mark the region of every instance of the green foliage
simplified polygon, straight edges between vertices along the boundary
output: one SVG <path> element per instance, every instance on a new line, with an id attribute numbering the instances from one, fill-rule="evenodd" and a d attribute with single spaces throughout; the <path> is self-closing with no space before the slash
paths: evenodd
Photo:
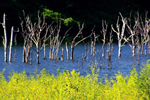
<path id="1" fill-rule="evenodd" d="M 46 100 L 48 99 L 53 100 L 63 100 L 61 99 L 70 100 L 79 100 L 77 99 L 84 100 L 110 100 L 114 99 L 121 100 L 149 100 L 150 98 L 150 65 L 148 61 L 147 63 L 142 69 L 140 74 L 138 74 L 135 68 L 132 69 L 129 76 L 124 77 L 122 73 L 118 72 L 114 77 L 109 80 L 106 74 L 105 78 L 105 82 L 102 82 L 102 79 L 98 79 L 98 74 L 99 70 L 96 70 L 94 66 L 91 66 L 91 70 L 92 74 L 87 73 L 85 77 L 80 75 L 80 72 L 75 72 L 75 69 L 70 72 L 66 69 L 62 74 L 59 69 L 57 70 L 58 74 L 57 76 L 51 75 L 44 69 L 42 69 L 41 74 L 37 74 L 35 71 L 36 75 L 32 75 L 32 73 L 28 78 L 24 70 L 22 73 L 14 72 L 10 73 L 9 80 L 10 81 L 6 81 L 5 77 L 3 76 L 4 70 L 3 71 L 0 75 L 0 98 L 1 100 L 8 99 L 20 99 L 41 100 L 39 99 Z"/>
<path id="2" fill-rule="evenodd" d="M 44 15 L 46 19 L 52 18 L 51 19 L 56 22 L 59 18 L 60 18 L 64 25 L 66 26 L 70 25 L 71 26 L 74 24 L 76 24 L 80 22 L 76 21 L 71 17 L 66 18 L 62 18 L 63 15 L 62 14 L 58 12 L 54 12 L 53 10 L 50 10 L 46 8 L 44 10 Z"/>

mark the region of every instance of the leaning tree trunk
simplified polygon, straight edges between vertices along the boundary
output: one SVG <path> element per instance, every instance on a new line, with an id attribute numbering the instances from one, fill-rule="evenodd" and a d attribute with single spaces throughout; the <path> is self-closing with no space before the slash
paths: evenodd
<path id="1" fill-rule="evenodd" d="M 11 62 L 11 56 L 12 48 L 13 36 L 13 31 L 14 27 L 12 25 L 11 34 L 10 42 L 9 55 L 9 62 Z"/>

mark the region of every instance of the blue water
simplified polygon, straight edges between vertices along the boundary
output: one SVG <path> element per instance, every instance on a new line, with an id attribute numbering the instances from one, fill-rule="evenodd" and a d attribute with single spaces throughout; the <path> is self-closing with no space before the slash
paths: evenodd
<path id="1" fill-rule="evenodd" d="M 140 72 L 141 70 L 142 64 L 145 64 L 146 62 L 150 57 L 150 56 L 147 51 L 147 56 L 143 55 L 140 55 L 140 64 L 139 66 L 137 60 L 136 56 L 134 61 L 134 57 L 133 59 L 131 49 L 128 45 L 123 46 L 121 54 L 121 59 L 118 58 L 118 45 L 116 44 L 113 45 L 112 60 L 112 64 L 111 68 L 108 68 L 108 66 L 106 58 L 106 54 L 107 46 L 105 46 L 105 57 L 103 60 L 102 55 L 101 45 L 96 44 L 96 60 L 94 57 L 91 61 L 90 48 L 90 46 L 87 46 L 88 50 L 88 61 L 83 61 L 83 67 L 82 64 L 82 53 L 84 57 L 85 52 L 85 48 L 84 45 L 80 44 L 81 45 L 77 45 L 74 50 L 74 62 L 70 61 L 72 60 L 67 61 L 66 53 L 66 49 L 65 45 L 60 46 L 59 57 L 61 57 L 61 49 L 63 46 L 64 50 L 64 59 L 63 63 L 60 59 L 58 62 L 55 62 L 55 60 L 49 60 L 49 50 L 50 50 L 48 46 L 46 48 L 46 54 L 47 60 L 44 60 L 43 57 L 44 57 L 43 52 L 43 48 L 40 52 L 40 63 L 38 66 L 36 63 L 36 54 L 34 50 L 32 48 L 33 56 L 32 54 L 33 60 L 32 65 L 28 64 L 22 62 L 22 55 L 23 47 L 19 46 L 15 47 L 12 48 L 12 61 L 10 64 L 9 62 L 5 63 L 4 60 L 4 52 L 3 47 L 0 47 L 0 73 L 5 68 L 4 76 L 8 81 L 8 77 L 12 71 L 23 72 L 21 71 L 25 70 L 27 75 L 30 75 L 31 72 L 33 75 L 36 70 L 39 74 L 44 67 L 48 73 L 49 72 L 51 74 L 57 75 L 57 69 L 60 69 L 61 73 L 62 72 L 65 70 L 69 70 L 70 73 L 74 68 L 76 72 L 80 72 L 81 75 L 85 76 L 87 72 L 91 74 L 91 65 L 95 65 L 95 60 L 97 63 L 96 69 L 100 69 L 99 74 L 99 78 L 104 77 L 105 74 L 107 74 L 108 78 L 109 78 L 115 75 L 116 72 L 117 74 L 119 70 L 124 76 L 129 75 L 130 75 L 130 71 L 133 67 L 133 65 L 135 66 L 137 71 Z M 15 57 L 15 61 L 14 62 L 14 58 L 15 48 L 17 52 Z M 70 45 L 68 46 L 69 52 L 69 57 L 70 55 Z M 100 53 L 100 60 L 99 57 L 99 51 Z M 9 53 L 9 52 L 8 52 L 7 57 Z M 102 66 L 101 68 L 99 67 Z M 8 50 L 9 51 L 9 47 Z"/>

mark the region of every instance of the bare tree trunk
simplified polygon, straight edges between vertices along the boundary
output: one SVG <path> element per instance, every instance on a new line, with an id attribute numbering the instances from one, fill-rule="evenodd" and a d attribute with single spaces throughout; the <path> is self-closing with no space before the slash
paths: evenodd
<path id="1" fill-rule="evenodd" d="M 69 53 L 67 43 L 66 41 L 66 46 L 67 58 L 68 62 L 69 60 Z"/>
<path id="2" fill-rule="evenodd" d="M 141 44 L 137 44 L 137 55 L 138 65 L 140 65 L 140 54 L 139 54 L 141 46 L 139 45 Z"/>
<path id="3" fill-rule="evenodd" d="M 26 48 L 24 44 L 23 49 L 23 57 L 22 62 L 25 63 L 25 54 Z"/>
<path id="4" fill-rule="evenodd" d="M 143 55 L 143 43 L 141 39 L 141 50 L 140 54 Z M 142 37 L 141 36 L 141 38 L 142 38 Z"/>
<path id="5" fill-rule="evenodd" d="M 2 25 L 4 30 L 4 39 L 3 43 L 4 47 L 4 61 L 7 62 L 7 37 L 6 28 L 6 24 L 5 20 L 6 22 L 6 17 L 5 12 L 3 16 L 3 21 Z"/>
<path id="6" fill-rule="evenodd" d="M 150 53 L 150 40 L 148 43 L 149 55 Z"/>
<path id="7" fill-rule="evenodd" d="M 102 57 L 104 58 L 105 52 L 104 46 L 106 41 L 106 35 L 108 26 L 106 22 L 107 21 L 103 21 L 102 19 L 102 29 L 101 33 L 103 34 L 103 40 L 102 38 L 103 43 L 102 47 L 103 51 Z"/>
<path id="8" fill-rule="evenodd" d="M 83 52 L 82 54 L 81 65 L 82 69 L 83 67 Z"/>
<path id="9" fill-rule="evenodd" d="M 16 40 L 17 36 L 16 34 L 14 38 L 15 43 L 15 47 L 17 44 L 17 38 Z M 15 61 L 16 53 L 16 47 L 15 49 L 14 57 L 14 61 Z"/>
<path id="10" fill-rule="evenodd" d="M 75 39 L 80 35 L 82 36 L 82 31 L 84 27 L 84 23 L 83 23 L 81 28 L 79 24 L 79 31 L 75 37 L 73 39 L 71 45 L 71 60 L 73 61 L 74 60 L 73 57 L 74 51 L 74 47 L 79 44 L 79 43 L 83 41 L 92 35 L 93 33 L 88 36 L 83 38 L 79 41 L 75 43 Z"/>
<path id="11" fill-rule="evenodd" d="M 63 61 L 64 54 L 63 56 L 63 54 L 64 48 L 62 48 L 61 57 L 61 61 Z"/>
<path id="12" fill-rule="evenodd" d="M 87 47 L 85 50 L 84 62 L 86 60 L 87 54 Z"/>
<path id="13" fill-rule="evenodd" d="M 147 54 L 147 43 L 145 43 L 145 57 Z"/>
<path id="14" fill-rule="evenodd" d="M 13 37 L 13 33 L 14 27 L 12 25 L 11 34 L 10 42 L 9 55 L 9 62 L 11 62 L 11 55 L 12 49 Z"/>
<path id="15" fill-rule="evenodd" d="M 55 47 L 53 45 L 52 50 L 52 55 L 51 59 L 53 60 L 54 59 Z"/>
<path id="16" fill-rule="evenodd" d="M 30 53 L 30 47 L 28 45 L 26 55 L 26 62 L 27 64 L 29 59 Z"/>
<path id="17" fill-rule="evenodd" d="M 46 56 L 46 47 L 45 49 L 46 45 L 45 43 L 46 41 L 44 39 L 43 43 L 44 41 L 43 45 L 44 49 L 44 58 L 42 59 L 46 60 L 47 59 Z"/>
<path id="18" fill-rule="evenodd" d="M 36 52 L 37 54 L 37 64 L 39 64 L 39 45 L 37 41 L 36 49 L 37 48 Z"/>
<path id="19" fill-rule="evenodd" d="M 97 38 L 95 34 L 96 33 L 92 33 L 94 34 L 94 38 L 93 47 L 93 57 L 96 57 L 96 53 L 95 49 L 96 39 Z"/>
<path id="20" fill-rule="evenodd" d="M 50 46 L 49 57 L 50 61 L 52 58 L 52 47 L 53 47 L 51 42 L 50 41 Z"/>
<path id="21" fill-rule="evenodd" d="M 93 50 L 93 41 L 91 39 L 91 58 L 92 60 Z"/>
<path id="22" fill-rule="evenodd" d="M 127 19 L 126 21 L 126 17 L 125 19 L 121 14 L 122 13 L 119 13 L 121 17 L 122 24 L 123 24 L 120 32 L 119 18 L 118 16 L 118 18 L 116 26 L 117 30 L 118 31 L 114 30 L 113 26 L 111 26 L 113 31 L 117 34 L 118 40 L 118 49 L 119 47 L 118 52 L 118 56 L 120 59 L 121 55 L 121 50 L 123 45 L 124 47 L 124 43 L 128 41 L 125 41 L 123 44 L 121 43 L 124 38 L 124 33 Z"/>
<path id="23" fill-rule="evenodd" d="M 30 56 L 30 64 L 32 64 L 32 51 L 31 49 Z"/>
<path id="24" fill-rule="evenodd" d="M 102 56 L 104 58 L 105 51 L 104 48 L 104 43 L 102 46 L 103 51 Z"/>
<path id="25" fill-rule="evenodd" d="M 71 49 L 71 61 L 74 62 L 73 56 L 74 50 L 74 44 L 72 42 Z"/>
<path id="26" fill-rule="evenodd" d="M 121 52 L 122 46 L 121 45 L 121 41 L 118 41 L 118 48 L 119 46 L 118 51 L 118 57 L 121 58 Z"/>

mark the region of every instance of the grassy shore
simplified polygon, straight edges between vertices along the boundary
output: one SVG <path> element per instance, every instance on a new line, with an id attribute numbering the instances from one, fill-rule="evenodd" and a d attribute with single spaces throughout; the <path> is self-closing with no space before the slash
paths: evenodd
<path id="1" fill-rule="evenodd" d="M 68 100 L 113 100 L 111 99 L 120 100 L 150 100 L 150 65 L 148 61 L 145 65 L 144 64 L 140 73 L 137 73 L 136 69 L 131 70 L 130 75 L 125 77 L 121 74 L 123 73 L 116 74 L 113 78 L 109 79 L 108 80 L 106 76 L 105 78 L 105 82 L 102 82 L 102 79 L 98 79 L 98 72 L 99 71 L 95 72 L 95 67 L 94 69 L 91 65 L 92 75 L 87 73 L 87 75 L 85 76 L 80 76 L 80 73 L 73 70 L 69 73 L 67 70 L 62 73 L 58 70 L 58 74 L 57 76 L 51 75 L 44 69 L 42 70 L 40 74 L 33 75 L 31 74 L 28 78 L 24 70 L 22 73 L 12 72 L 9 77 L 9 81 L 7 81 L 3 75 L 4 71 L 0 73 L 0 100 L 53 100 L 63 100 L 61 99 Z"/>

